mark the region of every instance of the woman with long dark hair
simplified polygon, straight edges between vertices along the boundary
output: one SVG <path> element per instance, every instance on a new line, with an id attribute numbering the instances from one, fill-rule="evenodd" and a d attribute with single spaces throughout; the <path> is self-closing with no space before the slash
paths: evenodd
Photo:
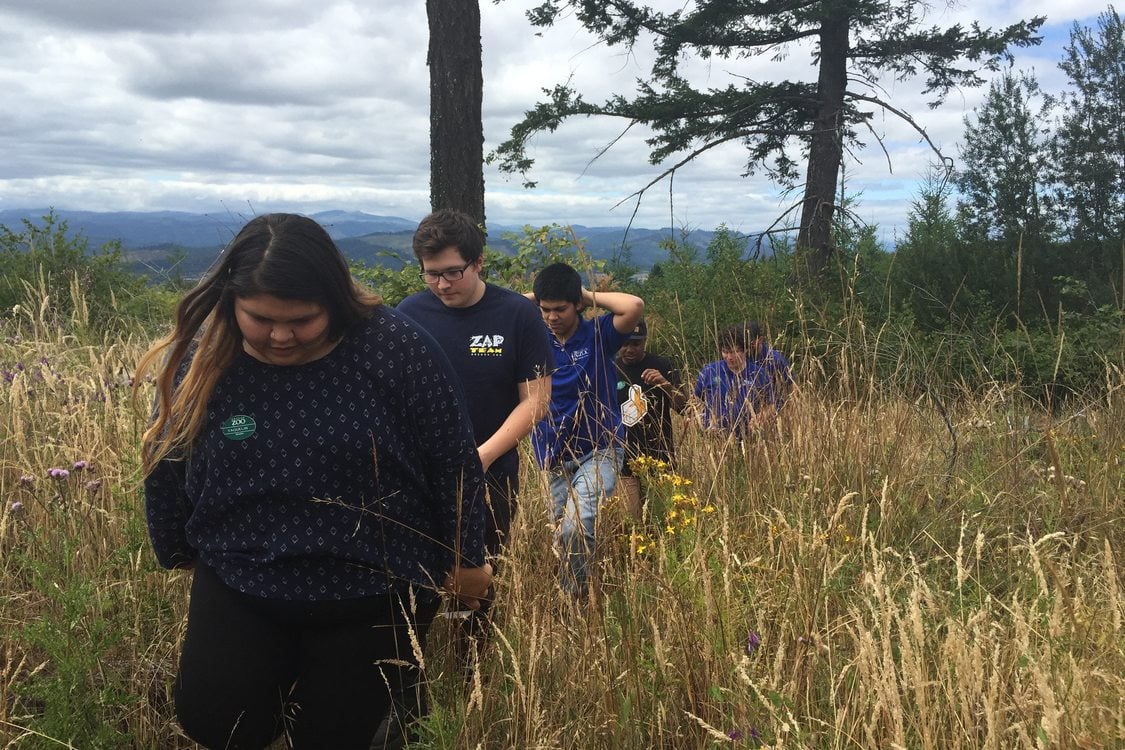
<path id="1" fill-rule="evenodd" d="M 476 607 L 491 581 L 483 552 L 482 471 L 457 377 L 431 337 L 354 282 L 340 253 L 324 229 L 311 219 L 289 213 L 255 217 L 242 229 L 206 276 L 178 304 L 173 331 L 143 356 L 135 383 L 154 371 L 157 393 L 153 420 L 143 439 L 146 511 L 152 546 L 161 565 L 193 569 L 191 602 L 174 692 L 177 716 L 188 735 L 209 748 L 263 748 L 284 733 L 293 748 L 364 748 L 389 708 L 389 693 L 419 682 L 417 649 L 437 608 L 442 587 L 452 590 L 467 606 Z"/>

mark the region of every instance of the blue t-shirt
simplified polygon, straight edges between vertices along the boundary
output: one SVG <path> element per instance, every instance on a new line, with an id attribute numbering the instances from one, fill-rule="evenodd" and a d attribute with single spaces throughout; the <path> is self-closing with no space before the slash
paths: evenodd
<path id="1" fill-rule="evenodd" d="M 219 378 L 208 401 L 205 421 L 186 460 L 164 459 L 145 480 L 145 504 L 151 542 L 159 562 L 167 568 L 200 559 L 233 589 L 268 599 L 323 600 L 371 596 L 408 585 L 440 586 L 452 565 L 455 547 L 471 564 L 483 563 L 483 476 L 458 380 L 437 343 L 417 325 L 382 306 L 347 332 L 332 351 L 317 360 L 294 366 L 267 365 L 242 351 Z"/>
<path id="2" fill-rule="evenodd" d="M 541 467 L 550 467 L 564 460 L 583 456 L 594 450 L 621 444 L 622 426 L 617 397 L 617 375 L 614 357 L 626 337 L 614 328 L 612 312 L 592 320 L 582 319 L 573 335 L 564 344 L 552 336 L 555 368 L 552 374 L 552 393 L 549 416 L 534 427 L 532 438 L 536 459 Z"/>
<path id="3" fill-rule="evenodd" d="M 490 438 L 500 427 L 519 403 L 518 385 L 550 373 L 553 363 L 550 337 L 537 307 L 525 296 L 492 284 L 486 284 L 485 293 L 476 304 L 466 308 L 448 307 L 429 290 L 409 296 L 398 304 L 396 310 L 416 321 L 437 340 L 460 378 L 467 400 L 469 413 L 478 445 Z M 519 452 L 514 448 L 493 463 L 489 470 L 490 476 L 502 475 L 514 486 L 518 478 Z"/>
<path id="4" fill-rule="evenodd" d="M 705 428 L 721 428 L 740 435 L 754 414 L 766 408 L 780 409 L 792 382 L 789 364 L 784 355 L 763 343 L 761 355 L 756 359 L 748 359 L 744 371 L 735 374 L 723 360 L 709 363 L 702 370 L 695 384 L 694 395 L 703 401 L 703 424 Z"/>

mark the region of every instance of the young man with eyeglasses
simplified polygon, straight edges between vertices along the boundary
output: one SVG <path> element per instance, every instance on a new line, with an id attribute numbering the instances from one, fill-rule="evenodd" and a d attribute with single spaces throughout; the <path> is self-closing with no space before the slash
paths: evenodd
<path id="1" fill-rule="evenodd" d="M 395 309 L 413 319 L 435 338 L 458 373 L 466 395 L 480 458 L 486 473 L 490 511 L 485 544 L 490 555 L 496 555 L 506 539 L 516 507 L 519 467 L 517 445 L 546 414 L 551 395 L 551 346 L 536 308 L 522 295 L 483 280 L 484 233 L 468 214 L 445 208 L 424 217 L 413 237 L 413 249 L 421 268 L 420 277 L 429 288 L 404 299 Z"/>
<path id="2" fill-rule="evenodd" d="M 422 325 L 438 342 L 458 372 L 467 395 L 480 458 L 490 480 L 490 488 L 503 497 L 518 488 L 518 457 L 515 446 L 547 412 L 551 390 L 551 348 L 537 310 L 523 295 L 487 282 L 482 278 L 484 234 L 470 216 L 448 208 L 434 212 L 422 220 L 413 237 L 413 249 L 421 267 L 420 277 L 429 289 L 406 298 L 395 308 Z M 507 536 L 510 520 L 508 508 L 494 507 L 493 549 Z"/>
<path id="3" fill-rule="evenodd" d="M 422 219 L 411 242 L 428 289 L 405 298 L 395 309 L 423 327 L 438 342 L 460 378 L 486 479 L 487 493 L 485 550 L 493 564 L 507 539 L 516 510 L 519 485 L 518 444 L 547 413 L 551 395 L 552 348 L 537 308 L 520 294 L 483 280 L 485 234 L 470 215 L 444 208 Z M 404 725 L 426 712 L 423 698 L 403 695 L 403 705 L 395 706 L 400 720 L 383 725 L 373 747 L 401 748 Z M 456 645 L 467 660 L 488 635 L 490 602 L 486 601 L 459 627 Z"/>

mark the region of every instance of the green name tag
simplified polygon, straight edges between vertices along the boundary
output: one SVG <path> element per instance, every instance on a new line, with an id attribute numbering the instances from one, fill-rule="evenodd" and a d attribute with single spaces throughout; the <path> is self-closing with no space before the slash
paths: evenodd
<path id="1" fill-rule="evenodd" d="M 221 425 L 221 429 L 225 437 L 232 440 L 243 440 L 248 438 L 253 435 L 256 429 L 256 424 L 254 420 L 251 416 L 243 415 L 235 415 L 224 421 Z"/>

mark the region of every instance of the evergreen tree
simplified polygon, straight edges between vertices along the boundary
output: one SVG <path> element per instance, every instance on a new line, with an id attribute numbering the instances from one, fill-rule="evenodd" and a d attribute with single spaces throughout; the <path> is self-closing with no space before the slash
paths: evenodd
<path id="1" fill-rule="evenodd" d="M 668 14 L 629 0 L 548 0 L 528 14 L 534 24 L 547 27 L 568 11 L 608 45 L 631 48 L 652 36 L 657 54 L 649 79 L 640 81 L 635 98 L 617 95 L 601 104 L 590 103 L 567 84 L 545 90 L 550 99 L 528 112 L 494 154 L 501 160 L 501 171 L 526 173 L 534 162 L 525 153 L 529 139 L 541 131 L 554 131 L 565 119 L 577 115 L 606 115 L 649 126 L 652 163 L 676 159 L 663 175 L 668 176 L 702 153 L 727 142 L 741 143 L 747 150 L 744 175 L 762 170 L 788 188 L 800 180 L 794 145 L 807 157 L 797 243 L 812 275 L 825 267 L 833 247 L 832 224 L 843 148 L 860 144 L 857 126 L 867 126 L 877 108 L 904 118 L 917 128 L 910 116 L 882 99 L 876 81 L 885 75 L 901 81 L 921 75 L 935 107 L 953 87 L 980 85 L 980 68 L 995 68 L 1012 47 L 1039 43 L 1035 33 L 1044 20 L 1037 18 L 996 31 L 957 25 L 945 29 L 922 26 L 925 4 L 917 0 L 894 3 L 865 0 L 696 0 Z M 765 81 L 732 74 L 737 81 L 722 88 L 697 89 L 680 69 L 691 54 L 703 59 L 742 59 L 769 53 L 782 69 Z M 788 56 L 810 42 L 817 73 L 815 83 L 788 79 L 795 64 Z"/>
<path id="2" fill-rule="evenodd" d="M 1119 14 L 1111 5 L 1098 19 L 1098 33 L 1074 23 L 1060 68 L 1068 75 L 1072 88 L 1062 95 L 1062 116 L 1057 130 L 1054 150 L 1062 220 L 1070 237 L 1081 242 L 1108 243 L 1108 250 L 1119 252 L 1125 237 L 1125 27 Z"/>
<path id="3" fill-rule="evenodd" d="M 1049 157 L 1049 134 L 1045 126 L 1051 102 L 1041 94 L 1037 81 L 1032 75 L 1006 73 L 991 83 L 985 103 L 964 120 L 965 129 L 960 148 L 961 163 L 956 179 L 961 195 L 959 206 L 962 223 L 970 235 L 1016 243 L 1022 237 L 1025 242 L 1040 242 L 1049 236 L 1048 213 L 1044 204 Z"/>
<path id="4" fill-rule="evenodd" d="M 969 317 L 994 315 L 994 298 L 1000 290 L 995 287 L 1009 277 L 1003 258 L 983 253 L 970 259 L 958 235 L 958 227 L 949 206 L 951 186 L 940 169 L 929 174 L 911 208 L 905 237 L 897 244 L 892 278 L 895 298 L 905 304 L 922 330 L 940 330 L 959 325 Z"/>

